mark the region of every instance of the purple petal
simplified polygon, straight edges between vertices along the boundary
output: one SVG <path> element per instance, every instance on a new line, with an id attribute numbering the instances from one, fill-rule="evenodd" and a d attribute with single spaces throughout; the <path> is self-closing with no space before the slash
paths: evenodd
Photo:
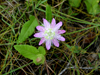
<path id="1" fill-rule="evenodd" d="M 62 34 L 66 32 L 65 30 L 58 30 L 58 34 Z"/>
<path id="2" fill-rule="evenodd" d="M 56 22 L 54 18 L 53 17 L 51 24 L 51 28 L 54 28 L 56 24 Z"/>
<path id="3" fill-rule="evenodd" d="M 53 39 L 52 41 L 55 46 L 58 47 L 59 47 L 59 43 L 57 39 Z"/>
<path id="4" fill-rule="evenodd" d="M 42 38 L 39 43 L 39 45 L 40 45 L 45 42 L 46 39 L 44 38 Z"/>
<path id="5" fill-rule="evenodd" d="M 54 29 L 55 31 L 59 29 L 62 25 L 62 22 L 58 22 L 60 23 L 57 23 Z"/>
<path id="6" fill-rule="evenodd" d="M 47 50 L 49 50 L 51 46 L 51 40 L 47 40 L 46 42 L 46 46 Z"/>
<path id="7" fill-rule="evenodd" d="M 40 26 L 37 26 L 36 29 L 40 31 L 44 31 L 45 30 L 44 27 Z"/>
<path id="8" fill-rule="evenodd" d="M 60 35 L 59 35 L 55 37 L 57 38 L 57 39 L 61 41 L 65 41 L 65 38 Z"/>
<path id="9" fill-rule="evenodd" d="M 45 28 L 50 28 L 50 24 L 47 20 L 43 18 L 43 21 Z"/>
<path id="10" fill-rule="evenodd" d="M 38 38 L 44 37 L 44 33 L 42 32 L 38 32 L 40 33 L 36 33 L 35 32 L 34 37 L 40 37 Z"/>

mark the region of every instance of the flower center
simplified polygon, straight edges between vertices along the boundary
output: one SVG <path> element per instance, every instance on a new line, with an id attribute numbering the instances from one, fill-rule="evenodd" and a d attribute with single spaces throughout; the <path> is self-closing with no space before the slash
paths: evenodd
<path id="1" fill-rule="evenodd" d="M 56 33 L 51 30 L 53 29 L 49 29 L 47 30 L 46 30 L 44 34 L 45 34 L 45 38 L 48 39 L 52 40 L 55 34 Z"/>

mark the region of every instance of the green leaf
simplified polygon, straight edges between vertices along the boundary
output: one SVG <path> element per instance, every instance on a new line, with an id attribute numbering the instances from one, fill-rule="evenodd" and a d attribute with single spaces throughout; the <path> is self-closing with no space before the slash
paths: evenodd
<path id="1" fill-rule="evenodd" d="M 81 0 L 69 0 L 69 4 L 73 7 L 79 7 L 81 2 Z"/>
<path id="2" fill-rule="evenodd" d="M 36 54 L 40 53 L 39 52 L 36 47 L 28 45 L 15 45 L 14 48 L 21 54 L 25 57 L 33 60 L 33 57 L 35 59 Z"/>
<path id="3" fill-rule="evenodd" d="M 98 2 L 99 4 L 99 0 L 87 0 L 83 1 L 85 2 L 87 9 L 88 13 L 94 15 L 98 14 L 99 12 L 100 14 L 100 8 Z"/>
<path id="4" fill-rule="evenodd" d="M 24 41 L 31 35 L 32 35 L 35 29 L 35 28 L 38 24 L 37 20 L 34 16 L 30 16 L 30 20 L 26 22 L 23 26 L 21 30 L 21 32 L 19 36 L 17 41 L 18 43 L 22 43 Z"/>
<path id="5" fill-rule="evenodd" d="M 52 16 L 51 6 L 47 4 L 46 7 L 46 20 L 48 20 L 51 24 Z"/>
<path id="6" fill-rule="evenodd" d="M 41 54 L 45 55 L 46 53 L 45 49 L 43 48 L 45 47 L 40 46 L 38 49 L 40 54 Z"/>
<path id="7" fill-rule="evenodd" d="M 99 58 L 100 60 L 100 53 L 98 53 Z"/>
<path id="8" fill-rule="evenodd" d="M 71 46 L 67 44 L 66 45 L 70 50 L 70 51 L 74 53 L 78 53 L 82 54 L 86 53 L 86 50 L 85 50 L 78 46 Z"/>
<path id="9" fill-rule="evenodd" d="M 45 60 L 45 58 L 43 54 L 38 54 L 34 57 L 36 58 L 33 58 L 33 63 L 35 63 L 35 65 L 44 64 Z"/>
<path id="10" fill-rule="evenodd" d="M 80 50 L 78 50 L 78 46 L 72 46 L 71 51 L 74 53 L 80 53 Z"/>
<path id="11" fill-rule="evenodd" d="M 72 47 L 70 45 L 66 44 L 66 45 L 70 50 Z"/>
<path id="12" fill-rule="evenodd" d="M 91 63 L 89 59 L 88 62 L 91 67 Z"/>
<path id="13" fill-rule="evenodd" d="M 68 13 L 68 15 L 75 16 L 79 14 L 80 13 L 76 13 L 71 9 L 73 8 L 69 8 Z"/>

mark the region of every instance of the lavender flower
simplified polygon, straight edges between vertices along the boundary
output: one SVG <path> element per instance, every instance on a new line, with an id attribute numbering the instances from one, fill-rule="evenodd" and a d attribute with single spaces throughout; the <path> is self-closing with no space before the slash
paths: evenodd
<path id="1" fill-rule="evenodd" d="M 59 34 L 62 34 L 66 32 L 65 30 L 60 30 L 58 29 L 62 26 L 62 22 L 60 22 L 56 24 L 56 22 L 54 18 L 53 17 L 51 24 L 45 19 L 43 19 L 43 26 L 38 26 L 35 28 L 39 31 L 41 32 L 39 32 L 34 34 L 34 37 L 42 38 L 41 39 L 39 43 L 39 45 L 40 45 L 45 42 L 46 42 L 46 46 L 47 50 L 49 50 L 51 46 L 51 42 L 52 43 L 57 47 L 59 47 L 59 43 L 58 40 L 62 41 L 66 41 L 64 40 L 66 39 Z"/>

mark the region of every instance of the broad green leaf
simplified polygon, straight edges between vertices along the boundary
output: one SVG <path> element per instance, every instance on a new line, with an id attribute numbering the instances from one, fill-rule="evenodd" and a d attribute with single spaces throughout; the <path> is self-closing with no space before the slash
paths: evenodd
<path id="1" fill-rule="evenodd" d="M 45 58 L 43 54 L 38 54 L 34 57 L 36 58 L 33 58 L 33 63 L 37 64 L 35 65 L 44 64 L 45 60 Z"/>
<path id="2" fill-rule="evenodd" d="M 46 54 L 46 52 L 44 48 L 44 47 L 41 46 L 38 48 L 39 52 L 40 53 L 44 55 Z"/>
<path id="3" fill-rule="evenodd" d="M 34 16 L 30 16 L 30 20 L 26 22 L 23 26 L 21 30 L 21 32 L 19 36 L 17 41 L 18 43 L 22 43 L 24 41 L 31 35 L 32 35 L 35 29 L 35 28 L 38 24 L 37 20 Z"/>
<path id="4" fill-rule="evenodd" d="M 98 2 L 99 4 L 99 0 L 87 0 L 83 1 L 85 2 L 87 9 L 88 13 L 94 15 L 98 14 L 99 12 L 100 14 L 100 8 Z"/>
<path id="5" fill-rule="evenodd" d="M 74 7 L 79 7 L 81 2 L 81 0 L 69 0 L 69 4 Z"/>
<path id="6" fill-rule="evenodd" d="M 28 45 L 15 45 L 14 48 L 21 54 L 25 57 L 33 60 L 33 57 L 35 59 L 36 54 L 40 53 L 39 52 L 36 47 Z"/>
<path id="7" fill-rule="evenodd" d="M 51 6 L 47 4 L 46 7 L 46 20 L 48 20 L 51 24 L 52 16 Z"/>

